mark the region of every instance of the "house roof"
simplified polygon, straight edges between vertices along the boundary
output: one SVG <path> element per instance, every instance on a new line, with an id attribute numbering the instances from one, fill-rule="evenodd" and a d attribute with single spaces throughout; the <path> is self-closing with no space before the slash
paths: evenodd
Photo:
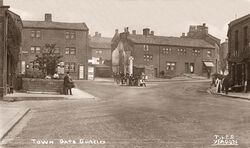
<path id="1" fill-rule="evenodd" d="M 164 45 L 174 46 L 191 47 L 209 48 L 215 48 L 214 46 L 205 41 L 201 39 L 184 38 L 176 37 L 172 37 L 154 36 L 136 35 L 130 35 L 129 34 L 128 39 L 135 43 L 142 44 L 147 44 Z"/>
<path id="2" fill-rule="evenodd" d="M 35 28 L 52 29 L 62 29 L 79 30 L 86 30 L 87 32 L 88 28 L 87 25 L 84 23 L 72 23 L 58 22 L 54 22 L 38 21 L 29 21 L 25 20 L 27 21 L 23 21 L 23 27 L 26 28 Z"/>
<path id="3" fill-rule="evenodd" d="M 111 42 L 112 38 L 104 37 L 90 37 L 89 47 L 90 46 L 92 48 L 98 48 L 107 49 L 111 49 Z"/>
<path id="4" fill-rule="evenodd" d="M 250 19 L 250 14 L 246 15 L 242 17 L 232 21 L 229 23 L 229 27 L 231 27 L 247 19 Z"/>

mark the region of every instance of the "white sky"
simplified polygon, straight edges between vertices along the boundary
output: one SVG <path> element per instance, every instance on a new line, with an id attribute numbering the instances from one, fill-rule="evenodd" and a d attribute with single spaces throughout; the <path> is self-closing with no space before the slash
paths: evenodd
<path id="1" fill-rule="evenodd" d="M 209 28 L 209 33 L 219 38 L 223 41 L 226 37 L 228 23 L 236 18 L 246 15 L 250 13 L 250 0 L 4 0 L 4 5 L 10 5 L 12 11 L 13 11 L 20 15 L 23 20 L 44 20 L 44 13 L 52 13 L 52 21 L 67 22 L 85 22 L 90 30 L 90 34 L 92 35 L 97 31 L 103 34 L 101 36 L 111 37 L 114 35 L 115 29 L 119 29 L 119 32 L 123 31 L 125 27 L 129 27 L 129 31 L 134 30 L 141 34 L 143 28 L 147 27 L 155 31 L 155 35 L 172 36 L 180 36 L 184 31 L 185 33 L 189 30 L 189 25 L 198 25 L 204 23 L 206 23 Z"/>

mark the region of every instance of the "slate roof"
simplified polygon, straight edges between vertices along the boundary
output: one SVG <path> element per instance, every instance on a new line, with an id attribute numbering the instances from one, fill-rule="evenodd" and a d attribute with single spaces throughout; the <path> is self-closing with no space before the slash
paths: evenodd
<path id="1" fill-rule="evenodd" d="M 35 28 L 52 29 L 61 29 L 78 30 L 83 30 L 87 31 L 88 29 L 87 25 L 84 23 L 71 23 L 59 22 L 55 22 L 51 21 L 53 22 L 39 21 L 23 21 L 23 27 L 26 28 Z"/>
<path id="2" fill-rule="evenodd" d="M 136 35 L 128 35 L 128 39 L 133 42 L 135 43 L 142 44 L 146 44 L 163 45 L 175 46 L 190 47 L 207 48 L 215 48 L 214 46 L 205 41 L 201 39 L 184 38 L 176 37 L 170 37 L 158 36 L 154 36 Z"/>
<path id="3" fill-rule="evenodd" d="M 92 48 L 97 48 L 101 49 L 99 48 L 106 49 L 111 49 L 111 42 L 112 38 L 104 37 L 90 37 L 89 47 L 90 46 Z"/>
<path id="4" fill-rule="evenodd" d="M 250 19 L 250 14 L 246 15 L 237 19 L 232 21 L 229 23 L 229 27 L 231 27 L 247 19 Z"/>

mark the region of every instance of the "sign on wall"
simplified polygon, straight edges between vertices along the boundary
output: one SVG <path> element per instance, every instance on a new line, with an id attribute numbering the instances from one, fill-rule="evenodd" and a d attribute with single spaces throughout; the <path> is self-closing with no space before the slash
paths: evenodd
<path id="1" fill-rule="evenodd" d="M 84 66 L 80 65 L 82 66 L 79 66 L 79 79 L 84 79 Z"/>

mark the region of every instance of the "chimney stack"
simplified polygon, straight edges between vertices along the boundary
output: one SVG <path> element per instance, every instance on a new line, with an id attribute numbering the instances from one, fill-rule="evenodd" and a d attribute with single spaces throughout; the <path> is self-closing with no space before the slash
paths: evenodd
<path id="1" fill-rule="evenodd" d="M 117 29 L 115 29 L 115 34 L 118 34 L 119 32 L 119 30 Z"/>
<path id="2" fill-rule="evenodd" d="M 95 32 L 95 37 L 99 36 L 98 35 L 98 32 Z"/>
<path id="3" fill-rule="evenodd" d="M 0 7 L 4 6 L 3 5 L 3 0 L 0 0 Z"/>
<path id="4" fill-rule="evenodd" d="M 125 27 L 124 30 L 124 32 L 127 32 L 125 33 L 129 32 L 129 27 Z"/>
<path id="5" fill-rule="evenodd" d="M 150 29 L 148 28 L 144 28 L 143 31 L 143 35 L 148 36 L 150 31 Z"/>
<path id="6" fill-rule="evenodd" d="M 52 14 L 46 13 L 45 16 L 45 21 L 48 22 L 52 22 Z"/>
<path id="7" fill-rule="evenodd" d="M 150 35 L 154 36 L 154 31 L 151 31 Z"/>
<path id="8" fill-rule="evenodd" d="M 136 30 L 132 30 L 132 34 L 135 35 L 136 35 Z"/>
<path id="9" fill-rule="evenodd" d="M 185 37 L 185 32 L 184 34 L 183 32 L 181 37 Z"/>
<path id="10" fill-rule="evenodd" d="M 101 37 L 101 33 L 100 34 L 99 32 L 98 37 Z"/>

